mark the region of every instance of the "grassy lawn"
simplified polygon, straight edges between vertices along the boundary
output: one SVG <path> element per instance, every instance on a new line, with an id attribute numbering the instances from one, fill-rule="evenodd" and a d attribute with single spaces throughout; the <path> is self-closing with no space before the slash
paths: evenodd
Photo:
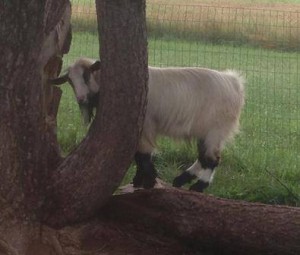
<path id="1" fill-rule="evenodd" d="M 300 170 L 300 115 L 299 111 L 300 105 L 299 76 L 299 53 L 295 49 L 280 47 L 265 47 L 260 44 L 230 40 L 197 40 L 193 37 L 181 32 L 177 33 L 165 29 L 173 24 L 163 19 L 155 27 L 155 23 L 150 24 L 149 33 L 149 64 L 157 66 L 201 66 L 218 69 L 234 68 L 243 72 L 247 79 L 247 98 L 241 121 L 241 131 L 233 143 L 228 145 L 223 153 L 223 158 L 212 185 L 206 192 L 222 197 L 276 204 L 284 204 L 300 206 Z M 166 138 L 160 138 L 159 147 L 155 157 L 155 163 L 160 175 L 165 181 L 172 182 L 173 178 L 193 163 L 197 156 L 195 144 L 176 143 Z M 58 129 L 59 140 L 63 150 L 66 154 L 75 147 L 85 135 L 86 129 L 81 123 L 80 115 L 71 89 L 67 86 L 63 86 L 64 91 L 58 119 Z M 65 60 L 68 64 L 80 56 L 87 56 L 97 58 L 99 49 L 95 26 L 95 19 L 86 19 L 86 14 L 83 10 L 81 22 L 78 15 L 74 15 L 74 28 L 73 41 L 70 53 L 66 56 Z M 123 183 L 130 182 L 135 170 L 133 165 L 124 179 Z M 261 25 L 257 23 L 251 23 L 257 26 L 256 32 L 260 37 Z M 177 20 L 177 27 L 189 26 L 185 23 Z M 230 1 L 230 3 L 237 3 L 242 1 Z M 298 1 L 289 1 L 296 5 Z M 244 1 L 254 3 L 259 1 Z M 282 42 L 279 36 L 277 41 Z M 265 1 L 269 3 L 277 1 Z"/>

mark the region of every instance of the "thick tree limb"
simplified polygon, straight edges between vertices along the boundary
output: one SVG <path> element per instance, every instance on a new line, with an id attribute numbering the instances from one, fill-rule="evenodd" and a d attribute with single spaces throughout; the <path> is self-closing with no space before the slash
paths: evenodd
<path id="1" fill-rule="evenodd" d="M 86 138 L 72 154 L 68 156 L 53 174 L 49 184 L 49 188 L 45 211 L 47 211 L 46 222 L 53 226 L 61 226 L 90 217 L 104 204 L 120 183 L 133 158 L 143 121 L 145 106 L 147 74 L 147 48 L 145 16 L 145 0 L 98 0 L 97 5 L 98 19 L 101 25 L 99 29 L 101 33 L 101 73 L 98 78 L 101 87 L 99 104 L 95 120 L 90 129 Z"/>
<path id="2" fill-rule="evenodd" d="M 295 208 L 283 206 L 273 206 L 255 203 L 251 203 L 221 199 L 197 193 L 174 189 L 157 189 L 146 191 L 139 191 L 132 194 L 114 196 L 105 208 L 105 215 L 115 222 L 122 224 L 137 224 L 143 229 L 150 229 L 154 232 L 160 233 L 164 231 L 166 236 L 167 234 L 180 239 L 197 250 L 206 249 L 216 254 L 300 254 L 300 208 Z"/>

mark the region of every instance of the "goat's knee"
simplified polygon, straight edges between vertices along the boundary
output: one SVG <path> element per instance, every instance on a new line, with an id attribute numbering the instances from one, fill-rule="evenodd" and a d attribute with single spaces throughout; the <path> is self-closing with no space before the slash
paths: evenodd
<path id="1" fill-rule="evenodd" d="M 153 188 L 156 183 L 157 172 L 156 171 L 153 163 L 151 158 L 151 154 L 147 153 L 136 152 L 135 156 L 135 160 L 137 167 L 136 175 L 133 179 L 133 186 L 136 187 L 142 187 L 146 189 L 151 188 Z"/>

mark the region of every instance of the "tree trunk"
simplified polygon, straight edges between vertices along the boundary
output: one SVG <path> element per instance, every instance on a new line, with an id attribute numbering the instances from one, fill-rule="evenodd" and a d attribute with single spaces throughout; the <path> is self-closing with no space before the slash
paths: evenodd
<path id="1" fill-rule="evenodd" d="M 69 1 L 33 1 L 29 4 L 25 1 L 17 1 L 9 0 L 0 2 L 1 29 L 0 62 L 1 71 L 0 80 L 0 99 L 1 103 L 0 112 L 0 137 L 1 141 L 0 150 L 0 166 L 1 184 L 0 195 L 1 201 L 10 204 L 20 212 L 25 218 L 30 217 L 36 218 L 40 214 L 45 196 L 45 181 L 50 171 L 56 166 L 60 159 L 55 132 L 55 120 L 58 103 L 52 93 L 51 89 L 46 82 L 49 70 L 44 69 L 52 58 L 61 58 L 63 53 L 69 49 L 64 43 L 69 31 L 69 25 L 71 10 Z M 59 92 L 53 94 L 59 97 Z M 56 105 L 51 104 L 56 100 Z"/>
<path id="2" fill-rule="evenodd" d="M 120 183 L 133 158 L 142 124 L 145 110 L 147 73 L 147 51 L 145 19 L 145 1 L 139 0 L 98 0 L 97 5 L 98 21 L 101 17 L 99 29 L 101 36 L 101 72 L 98 76 L 98 80 L 101 85 L 99 105 L 95 119 L 85 139 L 73 153 L 67 157 L 54 173 L 49 183 L 49 188 L 46 211 L 48 216 L 44 219 L 48 224 L 58 227 L 90 217 L 105 203 Z"/>
<path id="3" fill-rule="evenodd" d="M 190 246 L 191 249 L 195 251 L 211 252 L 208 254 L 265 254 L 300 254 L 300 208 L 295 208 L 283 206 L 274 206 L 215 198 L 207 195 L 175 189 L 157 189 L 149 191 L 141 191 L 126 195 L 114 196 L 103 210 L 105 215 L 104 219 L 109 219 L 120 226 L 125 225 L 136 224 L 141 231 L 147 231 L 155 235 L 160 233 L 178 240 L 184 245 Z"/>
<path id="4" fill-rule="evenodd" d="M 47 84 L 48 77 L 57 75 L 60 70 L 62 55 L 68 51 L 70 40 L 70 23 L 71 9 L 69 0 L 51 1 L 31 1 L 9 0 L 0 2 L 0 15 L 1 19 L 0 26 L 0 99 L 1 103 L 0 112 L 0 174 L 1 178 L 0 191 L 0 254 L 24 254 L 32 241 L 38 239 L 40 232 L 38 221 L 41 216 L 45 198 L 45 184 L 49 175 L 61 160 L 59 149 L 56 139 L 56 116 L 61 92 Z"/>

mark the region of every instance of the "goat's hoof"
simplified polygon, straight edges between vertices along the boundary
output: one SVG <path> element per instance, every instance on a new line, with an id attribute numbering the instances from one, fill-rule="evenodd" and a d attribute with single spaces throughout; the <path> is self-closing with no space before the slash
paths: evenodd
<path id="1" fill-rule="evenodd" d="M 190 190 L 193 191 L 200 192 L 202 193 L 206 187 L 207 188 L 209 185 L 209 183 L 207 182 L 205 182 L 201 180 L 198 181 L 190 187 Z"/>
<path id="2" fill-rule="evenodd" d="M 155 187 L 153 186 L 155 186 L 157 182 L 156 183 L 156 178 L 152 179 L 154 178 L 144 178 L 143 184 L 143 188 L 146 189 L 150 189 Z"/>
<path id="3" fill-rule="evenodd" d="M 190 174 L 189 172 L 183 172 L 183 173 L 175 178 L 174 177 L 173 183 L 173 187 L 180 187 L 187 183 L 190 183 L 194 178 L 195 180 L 195 176 Z"/>

